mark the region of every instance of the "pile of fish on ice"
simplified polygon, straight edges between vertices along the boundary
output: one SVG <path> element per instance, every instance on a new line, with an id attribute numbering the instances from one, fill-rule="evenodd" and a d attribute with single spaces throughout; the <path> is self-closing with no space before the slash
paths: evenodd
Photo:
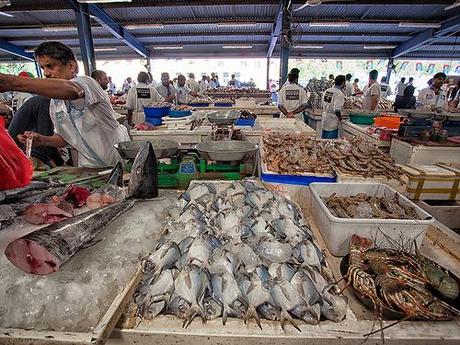
<path id="1" fill-rule="evenodd" d="M 315 243 L 312 233 L 303 220 L 298 208 L 287 199 L 251 181 L 214 184 L 203 182 L 194 183 L 179 199 L 177 204 L 169 213 L 169 225 L 160 239 L 156 251 L 147 258 L 143 277 L 134 296 L 140 318 L 151 319 L 163 312 L 183 319 L 183 326 L 188 327 L 195 317 L 199 316 L 203 322 L 222 316 L 222 323 L 226 323 L 227 317 L 236 317 L 245 320 L 254 319 L 261 329 L 260 318 L 279 321 L 283 330 L 287 321 L 300 331 L 295 318 L 310 324 L 317 324 L 322 317 L 339 323 L 346 315 L 347 299 L 332 292 L 331 275 L 322 252 Z"/>

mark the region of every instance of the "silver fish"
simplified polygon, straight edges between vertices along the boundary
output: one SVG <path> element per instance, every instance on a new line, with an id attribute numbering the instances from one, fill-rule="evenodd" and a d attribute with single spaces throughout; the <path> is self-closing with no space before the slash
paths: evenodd
<path id="1" fill-rule="evenodd" d="M 243 316 L 233 309 L 233 305 L 236 300 L 242 299 L 241 292 L 232 274 L 225 273 L 220 275 L 218 274 L 213 275 L 211 280 L 212 286 L 212 293 L 215 300 L 219 301 L 222 306 L 222 322 L 225 326 L 228 316 L 234 316 L 241 317 Z"/>
<path id="2" fill-rule="evenodd" d="M 211 274 L 222 274 L 227 273 L 233 275 L 234 273 L 241 263 L 240 259 L 235 255 L 231 252 L 225 248 L 219 249 L 212 255 L 209 266 L 209 270 Z"/>
<path id="3" fill-rule="evenodd" d="M 307 237 L 308 235 L 301 226 L 297 224 L 291 219 L 283 216 L 279 218 L 275 219 L 269 224 L 281 238 L 285 240 L 293 245 L 295 245 Z"/>
<path id="4" fill-rule="evenodd" d="M 269 267 L 269 272 L 272 277 L 278 277 L 283 279 L 287 281 L 291 281 L 291 279 L 294 275 L 296 272 L 293 266 L 289 264 L 283 263 L 272 263 Z"/>
<path id="5" fill-rule="evenodd" d="M 308 265 L 314 267 L 320 270 L 324 262 L 324 257 L 321 251 L 315 244 L 308 240 L 304 240 L 296 245 L 293 249 L 292 254 L 294 259 L 302 266 Z"/>
<path id="6" fill-rule="evenodd" d="M 283 330 L 285 329 L 285 325 L 286 321 L 292 324 L 297 330 L 301 331 L 298 326 L 292 318 L 289 312 L 305 305 L 305 301 L 301 297 L 291 283 L 284 280 L 280 278 L 275 278 L 271 286 L 270 291 L 276 306 L 280 309 L 280 323 Z"/>
<path id="7" fill-rule="evenodd" d="M 292 249 L 290 245 L 285 243 L 281 243 L 277 241 L 265 237 L 259 240 L 258 247 L 254 248 L 261 258 L 273 263 L 287 262 L 290 258 L 292 254 Z"/>
<path id="8" fill-rule="evenodd" d="M 202 319 L 203 323 L 206 322 L 206 317 L 203 302 L 204 304 L 204 298 L 207 291 L 211 291 L 210 283 L 205 270 L 195 265 L 192 264 L 185 267 L 178 276 L 175 284 L 176 288 L 172 298 L 180 297 L 188 303 L 190 307 L 185 316 L 183 326 L 186 329 L 198 314 Z"/>
<path id="9" fill-rule="evenodd" d="M 187 263 L 193 263 L 202 266 L 207 266 L 210 258 L 214 250 L 221 246 L 220 241 L 213 235 L 209 233 L 203 233 L 192 242 L 187 253 Z"/>
<path id="10" fill-rule="evenodd" d="M 155 279 L 159 276 L 163 269 L 172 268 L 180 257 L 180 251 L 178 245 L 173 241 L 168 241 L 164 244 L 160 243 L 156 251 L 147 258 L 145 267 L 143 272 L 151 276 L 151 280 Z"/>
<path id="11" fill-rule="evenodd" d="M 279 321 L 279 310 L 272 305 L 268 303 L 265 303 L 256 308 L 257 312 L 263 317 L 268 320 L 275 321 Z"/>

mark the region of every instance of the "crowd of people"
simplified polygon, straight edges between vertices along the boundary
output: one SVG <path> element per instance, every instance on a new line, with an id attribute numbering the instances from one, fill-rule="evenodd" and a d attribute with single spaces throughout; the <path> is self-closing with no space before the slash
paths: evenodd
<path id="1" fill-rule="evenodd" d="M 371 70 L 369 74 L 368 80 L 361 91 L 358 78 L 352 83 L 352 74 L 340 75 L 335 77 L 331 73 L 328 77 L 331 87 L 324 91 L 322 98 L 322 139 L 333 139 L 337 138 L 346 96 L 363 96 L 363 111 L 378 112 L 380 98 L 388 98 L 392 93 L 391 88 L 388 84 L 385 76 L 378 81 L 378 70 Z M 426 108 L 443 110 L 460 107 L 460 81 L 456 84 L 449 81 L 445 73 L 440 72 L 435 74 L 426 88 L 420 90 L 416 100 L 415 95 L 414 80 L 411 76 L 406 84 L 406 77 L 401 78 L 395 88 L 396 98 L 394 104 L 394 110 L 403 109 Z M 300 69 L 293 68 L 288 75 L 288 80 L 279 91 L 278 98 L 278 106 L 283 116 L 294 117 L 304 111 L 308 105 L 307 91 L 299 83 Z"/>

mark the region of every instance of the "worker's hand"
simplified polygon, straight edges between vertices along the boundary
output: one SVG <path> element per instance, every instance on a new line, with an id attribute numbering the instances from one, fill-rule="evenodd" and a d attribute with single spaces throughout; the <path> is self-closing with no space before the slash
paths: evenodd
<path id="1" fill-rule="evenodd" d="M 290 118 L 294 118 L 295 116 L 296 115 L 292 112 L 288 112 L 286 116 L 286 117 Z"/>
<path id="2" fill-rule="evenodd" d="M 0 73 L 0 93 L 4 92 L 11 91 L 9 84 L 9 80 L 11 76 L 9 75 Z"/>
<path id="3" fill-rule="evenodd" d="M 27 131 L 22 134 L 19 134 L 17 137 L 21 143 L 26 144 L 26 142 L 28 138 L 32 138 L 33 140 L 32 145 L 35 146 L 39 146 L 44 144 L 45 140 L 44 141 L 44 136 L 38 133 L 31 131 Z"/>

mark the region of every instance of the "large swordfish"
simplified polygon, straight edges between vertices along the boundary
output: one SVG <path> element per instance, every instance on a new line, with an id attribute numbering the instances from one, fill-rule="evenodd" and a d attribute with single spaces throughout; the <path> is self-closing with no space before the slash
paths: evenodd
<path id="1" fill-rule="evenodd" d="M 5 250 L 5 255 L 18 268 L 28 273 L 43 275 L 55 272 L 67 261 L 80 250 L 91 246 L 97 242 L 96 238 L 102 231 L 107 224 L 132 207 L 136 201 L 132 198 L 149 198 L 158 196 L 158 179 L 156 169 L 152 169 L 151 165 L 156 165 L 156 158 L 151 143 L 146 143 L 141 149 L 135 159 L 128 189 L 128 199 L 109 206 L 83 213 L 79 215 L 45 227 L 31 233 L 10 243 Z"/>

